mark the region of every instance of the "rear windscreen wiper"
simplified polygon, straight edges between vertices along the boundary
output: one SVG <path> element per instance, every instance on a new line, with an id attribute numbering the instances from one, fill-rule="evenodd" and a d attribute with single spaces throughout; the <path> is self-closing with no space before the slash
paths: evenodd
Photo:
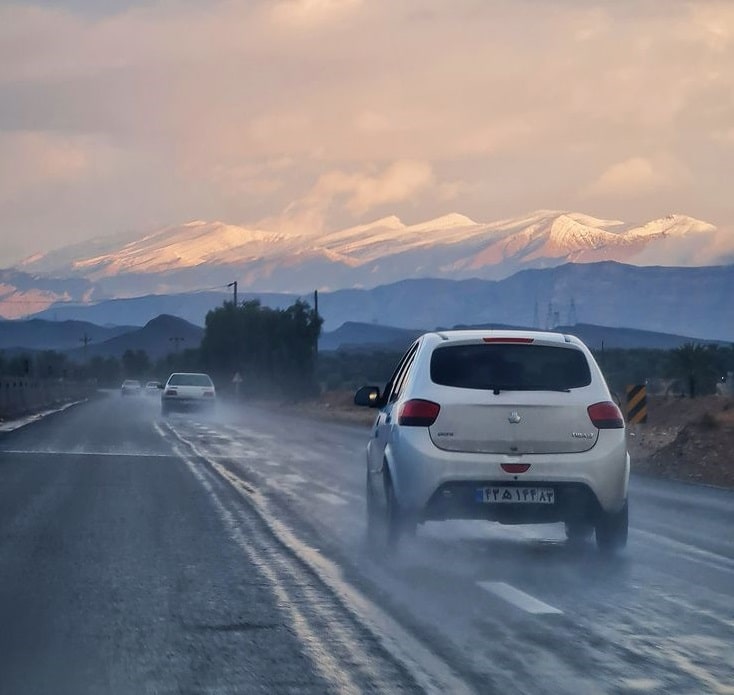
<path id="1" fill-rule="evenodd" d="M 490 384 L 487 388 L 493 391 L 494 395 L 498 395 L 502 391 L 538 391 L 555 392 L 570 393 L 572 389 L 557 387 L 535 386 L 519 386 L 497 385 Z"/>
<path id="2" fill-rule="evenodd" d="M 532 391 L 538 391 L 555 392 L 570 393 L 572 389 L 560 387 L 540 386 L 529 386 L 517 390 Z"/>

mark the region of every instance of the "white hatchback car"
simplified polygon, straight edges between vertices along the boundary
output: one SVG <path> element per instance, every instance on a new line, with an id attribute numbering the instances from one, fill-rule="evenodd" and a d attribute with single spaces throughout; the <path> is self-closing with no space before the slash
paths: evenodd
<path id="1" fill-rule="evenodd" d="M 164 416 L 173 411 L 196 410 L 214 410 L 216 402 L 216 389 L 211 379 L 207 374 L 199 373 L 172 373 L 163 388 L 161 399 L 161 409 Z"/>
<path id="2" fill-rule="evenodd" d="M 470 331 L 431 332 L 420 337 L 402 358 L 383 392 L 371 385 L 358 390 L 354 403 L 380 409 L 367 449 L 368 538 L 373 548 L 394 545 L 402 532 L 414 530 L 417 523 L 447 519 L 487 519 L 509 524 L 565 522 L 569 540 L 584 539 L 595 530 L 598 548 L 611 551 L 623 547 L 627 541 L 629 461 L 624 420 L 589 349 L 576 337 L 546 332 Z"/>

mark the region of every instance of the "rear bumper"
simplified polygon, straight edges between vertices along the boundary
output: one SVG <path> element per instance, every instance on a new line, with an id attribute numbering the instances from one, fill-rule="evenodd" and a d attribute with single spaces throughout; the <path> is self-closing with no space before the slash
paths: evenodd
<path id="1" fill-rule="evenodd" d="M 535 520 L 559 521 L 576 509 L 589 514 L 619 511 L 626 501 L 629 477 L 629 461 L 624 430 L 601 430 L 595 446 L 588 452 L 567 454 L 538 454 L 515 456 L 500 454 L 477 454 L 445 451 L 436 447 L 431 440 L 428 431 L 422 428 L 396 428 L 396 434 L 386 448 L 385 453 L 398 500 L 403 510 L 420 518 L 514 518 L 516 523 L 531 523 Z M 551 487 L 556 491 L 557 501 L 554 505 L 490 505 L 476 502 L 474 496 L 477 488 L 494 485 L 513 486 Z M 506 473 L 500 466 L 504 463 L 530 463 L 529 471 L 521 474 Z"/>
<path id="2" fill-rule="evenodd" d="M 456 483 L 446 483 L 440 486 L 429 500 L 420 517 L 421 521 L 453 519 L 476 519 L 491 520 L 506 524 L 569 522 L 584 523 L 592 523 L 599 517 L 602 510 L 597 498 L 588 486 L 578 483 L 557 483 L 542 486 L 554 489 L 554 504 L 487 504 L 477 500 L 476 491 L 483 487 L 501 486 L 520 489 L 534 487 L 534 484 L 502 481 L 497 482 L 477 481 L 465 481 Z"/>
<path id="3" fill-rule="evenodd" d="M 182 412 L 191 411 L 212 410 L 215 406 L 217 402 L 213 399 L 192 399 L 163 397 L 161 400 L 162 408 L 169 411 L 178 411 Z"/>

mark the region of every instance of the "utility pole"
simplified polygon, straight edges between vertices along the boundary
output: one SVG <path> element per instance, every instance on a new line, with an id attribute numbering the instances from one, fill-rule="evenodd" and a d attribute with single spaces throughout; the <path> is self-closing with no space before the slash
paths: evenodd
<path id="1" fill-rule="evenodd" d="M 232 281 L 234 282 L 228 284 L 227 287 L 229 288 L 233 288 L 233 303 L 235 308 L 237 307 L 238 303 L 238 281 Z"/>
<path id="2" fill-rule="evenodd" d="M 168 338 L 170 342 L 174 343 L 174 350 L 177 354 L 178 352 L 180 342 L 184 342 L 185 338 L 178 336 Z"/>
<path id="3" fill-rule="evenodd" d="M 540 328 L 539 309 L 537 298 L 536 297 L 534 308 L 533 322 L 532 326 L 535 330 Z"/>
<path id="4" fill-rule="evenodd" d="M 318 290 L 314 290 L 314 309 L 315 319 L 318 323 L 319 314 L 318 303 Z M 316 335 L 315 342 L 315 353 L 318 354 L 318 335 Z"/>
<path id="5" fill-rule="evenodd" d="M 84 360 L 86 363 L 87 359 L 87 347 L 90 342 L 92 342 L 92 340 L 85 331 L 83 338 L 80 338 L 80 342 L 83 343 L 84 349 Z"/>

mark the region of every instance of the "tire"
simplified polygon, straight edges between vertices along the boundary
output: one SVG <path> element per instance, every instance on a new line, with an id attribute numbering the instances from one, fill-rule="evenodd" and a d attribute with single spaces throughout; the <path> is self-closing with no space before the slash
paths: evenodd
<path id="1" fill-rule="evenodd" d="M 624 506 L 618 512 L 612 513 L 602 513 L 596 524 L 596 540 L 599 550 L 606 553 L 612 553 L 621 550 L 626 546 L 628 537 L 628 501 L 625 501 Z"/>
<path id="2" fill-rule="evenodd" d="M 170 412 L 170 408 L 166 405 L 162 405 L 161 408 L 161 415 L 163 418 L 167 418 L 169 416 Z"/>
<path id="3" fill-rule="evenodd" d="M 416 524 L 408 519 L 401 513 L 396 497 L 388 468 L 385 466 L 383 475 L 384 499 L 379 501 L 373 490 L 368 477 L 366 487 L 367 519 L 367 541 L 370 552 L 377 556 L 382 556 L 396 552 L 402 535 L 411 535 L 415 533 Z"/>

